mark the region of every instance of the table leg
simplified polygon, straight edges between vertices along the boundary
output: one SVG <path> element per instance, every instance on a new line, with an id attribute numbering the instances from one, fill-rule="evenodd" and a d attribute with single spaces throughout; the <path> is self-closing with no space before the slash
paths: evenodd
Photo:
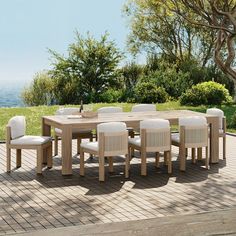
<path id="1" fill-rule="evenodd" d="M 72 128 L 69 126 L 64 126 L 62 129 L 62 175 L 71 175 L 72 173 Z"/>
<path id="2" fill-rule="evenodd" d="M 214 117 L 214 119 L 212 118 L 211 126 L 210 137 L 210 162 L 213 163 L 218 163 L 219 161 L 219 119 L 218 117 Z"/>
<path id="3" fill-rule="evenodd" d="M 42 117 L 42 136 L 51 136 L 51 126 L 46 124 L 45 121 L 44 117 L 43 119 Z M 43 156 L 42 163 L 47 165 L 47 159 L 46 150 L 43 150 L 44 154 L 43 152 Z"/>

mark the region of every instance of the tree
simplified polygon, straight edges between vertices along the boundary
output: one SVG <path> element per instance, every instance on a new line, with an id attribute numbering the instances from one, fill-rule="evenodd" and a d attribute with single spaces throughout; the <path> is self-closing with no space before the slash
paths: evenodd
<path id="1" fill-rule="evenodd" d="M 131 52 L 136 53 L 143 49 L 150 53 L 157 52 L 170 61 L 174 62 L 181 61 L 194 57 L 199 59 L 203 67 L 208 63 L 211 58 L 213 45 L 214 36 L 212 32 L 207 32 L 196 26 L 194 27 L 177 14 L 174 14 L 164 5 L 172 3 L 168 0 L 166 0 L 164 4 L 161 0 L 131 0 L 125 5 L 124 10 L 125 14 L 129 17 L 130 21 L 131 33 L 128 39 L 128 43 L 130 47 Z"/>
<path id="2" fill-rule="evenodd" d="M 214 33 L 215 38 L 214 53 L 214 60 L 217 65 L 222 71 L 236 82 L 236 70 L 234 69 L 235 63 L 235 50 L 236 28 L 236 0 L 174 0 L 170 0 L 170 4 L 167 4 L 165 0 L 161 0 L 164 7 L 170 11 L 182 17 L 185 21 L 194 26 L 198 26 L 203 27 Z"/>
<path id="3" fill-rule="evenodd" d="M 60 104 L 71 103 L 69 104 L 79 103 L 81 99 L 85 102 L 98 102 L 101 94 L 109 88 L 117 85 L 118 81 L 118 72 L 117 67 L 122 57 L 122 55 L 116 47 L 113 41 L 108 41 L 108 33 L 102 35 L 100 40 L 97 40 L 88 33 L 87 38 L 82 37 L 77 31 L 76 33 L 76 42 L 70 45 L 68 49 L 68 57 L 61 55 L 54 51 L 50 50 L 53 60 L 53 68 L 51 71 L 52 76 L 56 83 L 57 88 L 56 92 L 56 96 Z"/>
<path id="4" fill-rule="evenodd" d="M 21 97 L 23 101 L 26 105 L 32 106 L 45 105 L 51 105 L 53 104 L 55 99 L 54 96 L 54 86 L 53 81 L 48 72 L 46 71 L 41 71 L 43 72 L 36 73 L 34 77 L 32 82 L 29 87 L 24 88 L 21 94 Z"/>

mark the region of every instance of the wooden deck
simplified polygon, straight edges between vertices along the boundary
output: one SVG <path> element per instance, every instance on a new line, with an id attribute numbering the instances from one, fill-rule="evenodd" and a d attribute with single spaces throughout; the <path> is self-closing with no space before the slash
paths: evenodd
<path id="1" fill-rule="evenodd" d="M 227 136 L 227 159 L 211 166 L 210 170 L 204 169 L 204 162 L 199 162 L 192 164 L 190 158 L 187 162 L 187 169 L 185 173 L 179 171 L 179 163 L 177 159 L 178 150 L 173 147 L 173 175 L 167 175 L 167 169 L 163 164 L 161 158 L 161 165 L 159 169 L 155 169 L 154 158 L 148 158 L 148 177 L 140 177 L 140 159 L 135 157 L 132 161 L 130 179 L 126 180 L 123 175 L 124 169 L 123 158 L 117 157 L 114 162 L 114 174 L 109 174 L 106 167 L 106 183 L 98 183 L 98 162 L 96 157 L 92 160 L 87 157 L 86 164 L 86 177 L 79 177 L 79 157 L 75 155 L 73 159 L 73 175 L 64 177 L 61 174 L 61 160 L 60 155 L 54 158 L 54 166 L 51 170 L 45 169 L 42 176 L 36 176 L 36 156 L 34 151 L 24 150 L 22 154 L 22 168 L 14 169 L 10 174 L 6 173 L 6 163 L 5 144 L 0 144 L 0 235 L 32 231 L 40 229 L 56 228 L 65 226 L 82 225 L 101 223 L 108 223 L 135 220 L 166 216 L 174 216 L 226 209 L 236 206 L 236 137 Z M 15 167 L 15 152 L 12 156 L 12 167 Z M 76 143 L 73 143 L 73 153 L 76 154 Z M 220 142 L 220 156 L 222 156 L 222 146 Z"/>

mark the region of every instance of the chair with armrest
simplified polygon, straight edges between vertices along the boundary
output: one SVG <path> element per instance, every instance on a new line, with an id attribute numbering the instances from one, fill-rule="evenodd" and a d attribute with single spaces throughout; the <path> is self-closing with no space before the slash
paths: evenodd
<path id="1" fill-rule="evenodd" d="M 185 117 L 179 118 L 179 133 L 176 133 L 172 134 L 172 145 L 180 147 L 179 148 L 180 166 L 180 170 L 185 171 L 186 169 L 186 152 L 188 148 L 192 148 L 192 162 L 195 163 L 195 159 L 196 147 L 198 150 L 198 152 L 202 152 L 202 148 L 205 147 L 205 154 L 206 158 L 205 161 L 205 165 L 207 169 L 209 168 L 208 147 L 208 128 L 207 121 L 205 117 L 195 116 L 191 116 L 193 117 Z"/>
<path id="2" fill-rule="evenodd" d="M 113 167 L 112 158 L 113 156 L 124 155 L 125 157 L 125 177 L 128 178 L 129 176 L 129 166 L 128 143 L 128 132 L 126 129 L 126 124 L 122 122 L 110 122 L 106 123 L 102 123 L 97 126 L 98 138 L 98 142 L 82 142 L 80 148 L 80 175 L 84 177 L 84 153 L 89 153 L 94 155 L 98 155 L 99 161 L 99 181 L 105 181 L 105 175 L 104 158 L 107 157 L 109 158 L 109 171 L 113 173 Z"/>
<path id="3" fill-rule="evenodd" d="M 42 165 L 44 154 L 46 154 L 48 167 L 51 168 L 52 166 L 52 141 L 51 137 L 41 136 L 37 136 L 25 135 L 26 126 L 25 117 L 23 116 L 15 116 L 10 119 L 6 128 L 7 129 L 6 136 L 6 140 L 7 162 L 7 172 L 11 172 L 11 149 L 16 149 L 16 166 L 17 168 L 21 167 L 21 153 L 22 149 L 35 149 L 37 152 L 37 174 L 41 174 L 42 172 Z"/>
<path id="4" fill-rule="evenodd" d="M 209 108 L 211 109 L 207 109 L 206 113 L 211 115 L 215 115 L 219 117 L 219 137 L 222 137 L 223 139 L 223 159 L 226 159 L 226 116 L 225 118 L 224 113 L 221 109 L 215 108 Z"/>
<path id="5" fill-rule="evenodd" d="M 168 120 L 160 119 L 148 119 L 140 122 L 140 131 L 141 133 L 139 137 L 131 138 L 129 138 L 129 149 L 130 153 L 131 153 L 133 149 L 138 150 L 141 152 L 141 175 L 146 175 L 146 154 L 149 152 L 155 152 L 156 154 L 156 166 L 159 166 L 159 154 L 160 152 L 164 152 L 164 156 L 166 157 L 168 166 L 168 173 L 172 173 L 171 149 L 171 138 L 170 125 Z"/>

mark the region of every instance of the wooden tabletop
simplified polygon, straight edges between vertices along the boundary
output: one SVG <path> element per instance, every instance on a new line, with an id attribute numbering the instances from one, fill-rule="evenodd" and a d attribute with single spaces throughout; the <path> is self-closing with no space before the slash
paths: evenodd
<path id="1" fill-rule="evenodd" d="M 214 117 L 205 113 L 204 113 L 186 110 L 169 110 L 167 111 L 144 112 L 132 112 L 110 113 L 101 113 L 97 115 L 99 116 L 92 118 L 83 118 L 69 119 L 68 116 L 44 116 L 45 122 L 52 125 L 51 123 L 57 124 L 61 126 L 62 125 L 70 125 L 75 126 L 79 125 L 81 128 L 85 128 L 89 125 L 96 125 L 100 123 L 107 122 L 118 121 L 125 122 L 129 125 L 131 125 L 145 119 L 152 119 L 157 118 L 168 119 L 171 123 L 176 124 L 177 120 L 181 117 L 196 116 L 203 116 L 207 118 Z"/>

